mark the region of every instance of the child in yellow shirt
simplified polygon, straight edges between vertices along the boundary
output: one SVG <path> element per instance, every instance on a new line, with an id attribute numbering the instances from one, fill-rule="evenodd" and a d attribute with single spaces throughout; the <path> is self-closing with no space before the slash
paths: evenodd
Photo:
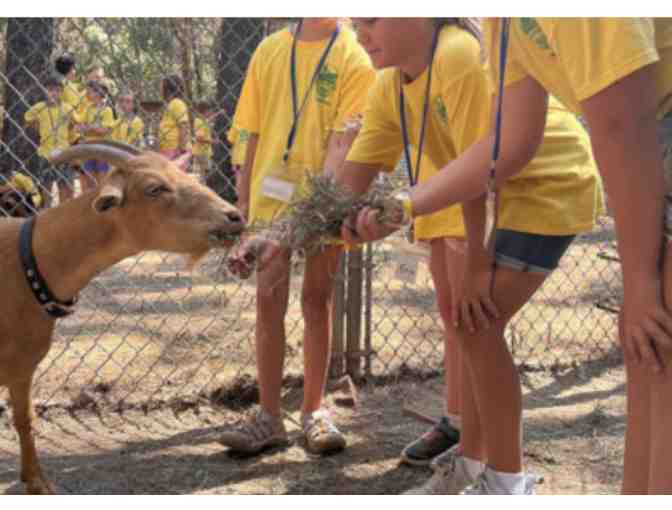
<path id="1" fill-rule="evenodd" d="M 38 158 L 38 167 L 36 179 L 44 198 L 45 207 L 51 207 L 53 200 L 51 190 L 54 183 L 56 184 L 59 196 L 59 204 L 73 197 L 74 181 L 73 171 L 65 164 L 54 166 L 49 161 L 53 155 L 69 147 L 69 135 L 74 125 L 74 110 L 72 106 L 60 100 L 63 90 L 63 79 L 55 73 L 45 81 L 47 99 L 34 105 L 26 112 L 24 117 L 27 124 L 39 132 L 40 145 L 37 150 Z"/>
<path id="2" fill-rule="evenodd" d="M 223 112 L 214 110 L 206 103 L 199 105 L 200 113 L 195 116 L 194 121 L 194 136 L 193 153 L 194 159 L 202 180 L 205 182 L 210 172 L 210 166 L 213 155 L 213 145 L 214 141 L 211 132 L 211 126 L 215 118 Z"/>
<path id="3" fill-rule="evenodd" d="M 526 303 L 557 266 L 576 234 L 591 230 L 601 209 L 601 188 L 585 131 L 571 114 L 555 103 L 544 128 L 541 123 L 541 147 L 519 176 L 502 184 L 494 262 L 482 245 L 483 228 L 475 228 L 480 218 L 476 201 L 435 211 L 415 221 L 417 236 L 431 244 L 430 269 L 436 287 L 437 301 L 445 329 L 446 376 L 451 378 L 450 393 L 459 385 L 461 393 L 448 398 L 449 412 L 461 415 L 460 445 L 450 446 L 456 442 L 455 424 L 447 418 L 403 452 L 408 461 L 426 460 L 442 449 L 449 448 L 433 459 L 436 474 L 414 494 L 469 494 L 485 486 L 498 494 L 533 494 L 535 478 L 525 473 L 522 466 L 522 413 L 518 375 L 503 335 L 510 318 Z M 355 20 L 360 41 L 381 73 L 370 94 L 361 129 L 336 179 L 356 192 L 364 192 L 380 170 L 392 170 L 402 154 L 406 154 L 410 185 L 419 187 L 448 171 L 444 167 L 470 153 L 489 130 L 493 89 L 482 54 L 478 23 L 464 18 L 416 19 L 366 18 Z M 474 311 L 479 321 L 487 316 L 488 328 L 477 332 L 468 316 L 461 325 L 456 322 L 459 305 L 471 296 L 497 263 L 491 298 Z M 388 230 L 376 223 L 373 211 L 363 210 L 349 228 L 343 228 L 343 238 L 350 243 L 379 239 Z M 464 176 L 472 186 L 479 186 L 477 174 Z M 442 436 L 439 449 L 427 448 Z"/>
<path id="4" fill-rule="evenodd" d="M 138 147 L 142 147 L 144 138 L 144 122 L 137 114 L 137 108 L 135 102 L 135 97 L 133 93 L 129 91 L 118 94 L 117 101 L 117 109 L 119 113 L 117 121 L 112 134 L 112 139 L 126 143 Z"/>
<path id="5" fill-rule="evenodd" d="M 670 189 L 665 187 L 665 156 L 672 148 L 672 19 L 666 18 L 515 18 L 486 20 L 484 44 L 496 82 L 504 78 L 501 151 L 496 170 L 497 184 L 516 177 L 538 149 L 549 95 L 554 95 L 567 107 L 584 118 L 588 126 L 592 147 L 607 189 L 615 217 L 620 257 L 623 264 L 624 302 L 618 327 L 625 354 L 628 400 L 625 459 L 622 492 L 628 494 L 668 494 L 672 492 L 672 441 L 668 440 L 672 424 L 672 266 L 671 224 Z M 452 204 L 476 198 L 486 192 L 495 133 L 491 132 L 464 155 L 412 191 L 409 206 L 414 215 L 425 215 Z M 491 278 L 483 275 L 464 306 L 480 308 L 482 300 L 489 299 Z M 362 230 L 378 230 L 369 219 L 361 217 Z M 499 444 L 511 443 L 500 434 L 493 440 Z M 499 55 L 508 56 L 502 78 L 500 70 L 506 62 Z M 505 409 L 509 404 L 500 400 L 496 405 Z M 481 368 L 481 373 L 489 379 L 489 371 Z M 557 198 L 571 196 L 565 192 Z M 484 216 L 483 203 L 479 213 Z"/>
<path id="6" fill-rule="evenodd" d="M 83 112 L 77 115 L 77 128 L 81 135 L 83 142 L 93 142 L 110 137 L 116 122 L 114 111 L 108 104 L 109 91 L 106 86 L 96 81 L 88 81 L 86 89 L 87 104 Z M 93 160 L 86 160 L 83 167 L 85 177 L 82 181 L 82 191 L 87 191 L 97 186 L 104 175 L 109 170 L 109 166 L 105 161 Z"/>
<path id="7" fill-rule="evenodd" d="M 175 159 L 184 154 L 191 151 L 191 135 L 189 109 L 184 99 L 185 89 L 182 78 L 176 75 L 171 75 L 164 78 L 161 85 L 161 93 L 166 106 L 159 124 L 159 149 L 161 153 L 170 159 Z"/>
<path id="8" fill-rule="evenodd" d="M 240 135 L 249 133 L 243 167 L 240 173 L 238 207 L 251 220 L 269 221 L 286 210 L 293 195 L 301 191 L 306 173 L 333 172 L 342 163 L 341 146 L 345 121 L 353 114 L 362 111 L 368 90 L 375 77 L 370 61 L 350 28 L 341 25 L 333 18 L 310 18 L 302 21 L 295 27 L 283 29 L 267 37 L 256 49 L 249 65 L 236 112 L 234 126 Z M 286 338 L 284 324 L 288 304 L 291 253 L 284 251 L 269 266 L 257 272 L 257 326 L 255 334 L 258 374 L 260 385 L 260 409 L 239 427 L 220 436 L 220 442 L 238 451 L 257 453 L 270 446 L 286 443 L 288 438 L 282 417 L 280 396 Z M 301 411 L 303 432 L 308 450 L 314 453 L 334 452 L 345 447 L 345 438 L 322 405 L 330 355 L 329 313 L 333 279 L 341 252 L 338 246 L 325 246 L 320 252 L 307 258 L 302 291 L 304 330 L 304 399 Z"/>

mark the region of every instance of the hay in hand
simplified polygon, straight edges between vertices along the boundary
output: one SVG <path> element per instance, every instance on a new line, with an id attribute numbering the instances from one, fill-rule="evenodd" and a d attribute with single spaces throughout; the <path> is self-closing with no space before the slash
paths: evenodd
<path id="1" fill-rule="evenodd" d="M 287 248 L 311 254 L 318 250 L 324 243 L 340 238 L 341 227 L 348 218 L 353 217 L 366 207 L 378 210 L 378 220 L 383 224 L 398 225 L 403 217 L 403 209 L 400 201 L 393 197 L 394 190 L 391 186 L 376 182 L 366 194 L 358 196 L 337 183 L 328 175 L 308 175 L 306 179 L 306 185 L 302 194 L 294 199 L 285 213 L 273 221 L 264 230 L 263 237 L 275 240 Z"/>

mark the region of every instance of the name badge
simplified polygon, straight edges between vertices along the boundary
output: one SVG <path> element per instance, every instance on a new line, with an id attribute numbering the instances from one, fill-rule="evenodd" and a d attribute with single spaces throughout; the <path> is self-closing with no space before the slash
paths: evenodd
<path id="1" fill-rule="evenodd" d="M 264 197 L 271 198 L 286 203 L 290 203 L 294 193 L 296 185 L 291 182 L 271 176 L 267 176 L 262 182 L 262 193 Z"/>

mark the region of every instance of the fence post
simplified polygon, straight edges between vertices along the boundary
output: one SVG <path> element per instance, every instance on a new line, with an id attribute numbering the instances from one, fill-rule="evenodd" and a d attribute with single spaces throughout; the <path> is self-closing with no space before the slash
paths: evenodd
<path id="1" fill-rule="evenodd" d="M 338 269 L 334 277 L 334 287 L 331 311 L 332 323 L 332 349 L 330 365 L 330 377 L 335 378 L 339 378 L 343 376 L 345 372 L 344 367 L 344 354 L 345 350 L 344 333 L 345 289 L 345 276 L 346 254 L 342 253 L 339 260 Z"/>
<path id="2" fill-rule="evenodd" d="M 346 372 L 354 379 L 358 379 L 361 374 L 361 359 L 363 352 L 361 341 L 362 299 L 362 269 L 363 253 L 361 248 L 352 250 L 348 253 L 347 262 L 347 300 L 346 305 L 347 327 L 346 350 Z"/>
<path id="3" fill-rule="evenodd" d="M 367 377 L 371 376 L 372 339 L 372 289 L 373 267 L 373 248 L 372 243 L 367 243 L 366 248 L 366 257 L 364 267 L 365 291 L 364 314 L 364 345 L 365 357 L 364 372 Z"/>

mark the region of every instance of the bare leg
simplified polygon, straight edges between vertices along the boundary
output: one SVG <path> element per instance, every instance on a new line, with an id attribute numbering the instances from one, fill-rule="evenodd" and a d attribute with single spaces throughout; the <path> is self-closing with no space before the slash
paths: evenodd
<path id="1" fill-rule="evenodd" d="M 496 471 L 515 473 L 522 471 L 522 439 L 521 435 L 522 399 L 519 376 L 504 338 L 504 330 L 511 317 L 525 304 L 544 281 L 545 275 L 519 272 L 499 267 L 494 274 L 493 299 L 500 310 L 501 318 L 492 323 L 489 329 L 472 334 L 461 330 L 459 336 L 466 361 L 465 365 L 468 369 L 487 450 L 487 464 Z"/>
<path id="2" fill-rule="evenodd" d="M 330 315 L 330 308 L 333 292 L 333 279 L 338 267 L 339 258 L 341 250 L 339 246 L 328 247 L 322 252 L 307 259 L 303 285 L 302 302 L 304 321 L 304 399 L 302 409 L 302 414 L 308 414 L 321 408 L 325 388 L 329 364 L 331 340 Z"/>
<path id="3" fill-rule="evenodd" d="M 262 408 L 273 416 L 280 417 L 281 411 L 281 389 L 286 339 L 284 320 L 287 311 L 289 292 L 289 251 L 274 258 L 265 269 L 257 274 L 257 318 L 255 335 L 258 376 L 260 391 L 260 403 Z"/>

